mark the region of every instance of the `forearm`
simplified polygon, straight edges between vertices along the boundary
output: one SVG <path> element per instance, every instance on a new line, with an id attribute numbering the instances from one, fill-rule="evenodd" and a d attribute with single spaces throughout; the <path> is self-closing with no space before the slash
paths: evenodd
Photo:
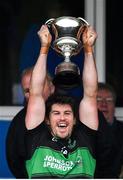
<path id="1" fill-rule="evenodd" d="M 98 122 L 97 107 L 96 94 L 97 96 L 97 72 L 94 57 L 93 51 L 93 47 L 95 40 L 97 36 L 93 29 L 90 27 L 88 27 L 84 33 L 83 36 L 83 40 L 85 57 L 84 62 L 83 75 L 82 77 L 83 81 L 84 95 L 82 100 L 80 104 L 79 115 L 80 113 L 80 121 L 90 128 L 96 130 L 97 130 L 98 126 Z"/>
<path id="2" fill-rule="evenodd" d="M 51 34 L 50 34 L 48 29 L 46 25 L 42 25 L 41 29 L 38 31 L 38 35 L 40 39 L 41 43 L 41 48 L 38 59 L 34 67 L 34 69 L 32 75 L 31 85 L 30 90 L 30 96 L 31 94 L 35 95 L 34 94 L 38 95 L 42 95 L 43 90 L 44 86 L 44 82 L 46 77 L 46 71 L 47 67 L 46 69 L 47 63 L 47 56 L 49 49 L 50 44 L 52 39 Z"/>
<path id="3" fill-rule="evenodd" d="M 33 70 L 31 83 L 30 92 L 30 96 L 31 94 L 35 95 L 33 94 L 39 95 L 37 94 L 41 95 L 43 90 L 44 83 L 46 76 L 46 71 L 47 67 L 46 69 L 47 63 L 47 55 L 49 48 L 50 47 L 41 47 L 41 48 L 38 59 L 35 65 Z"/>
<path id="4" fill-rule="evenodd" d="M 85 56 L 84 63 L 83 74 L 82 79 L 83 77 L 83 82 L 84 94 L 87 96 L 91 97 L 95 97 L 97 92 L 97 82 L 98 80 L 97 75 L 97 71 L 95 63 L 95 61 L 93 53 L 93 47 L 89 46 L 90 47 L 84 47 Z"/>
<path id="5" fill-rule="evenodd" d="M 98 126 L 97 106 L 96 98 L 97 92 L 97 74 L 94 60 L 93 53 L 91 52 L 87 53 L 86 51 L 85 53 L 85 58 L 83 74 L 83 83 L 84 95 L 82 100 L 80 104 L 79 115 L 80 113 L 80 121 L 84 124 L 90 128 L 94 130 L 97 130 Z"/>

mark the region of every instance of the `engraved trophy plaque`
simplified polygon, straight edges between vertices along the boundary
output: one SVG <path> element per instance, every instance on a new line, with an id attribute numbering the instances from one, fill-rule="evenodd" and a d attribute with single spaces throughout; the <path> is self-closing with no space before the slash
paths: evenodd
<path id="1" fill-rule="evenodd" d="M 80 39 L 80 38 L 85 27 L 89 25 L 87 21 L 80 17 L 77 18 L 69 16 L 65 16 L 54 19 L 54 18 L 49 19 L 45 24 L 50 28 L 54 35 L 54 39 L 52 44 L 52 48 L 59 53 L 64 56 L 64 60 L 62 63 L 58 64 L 55 70 L 55 76 L 53 81 L 55 85 L 57 85 L 61 86 L 65 88 L 70 88 L 78 86 L 80 83 L 80 72 L 79 68 L 75 63 L 71 62 L 70 57 L 79 53 L 83 45 L 81 40 Z"/>

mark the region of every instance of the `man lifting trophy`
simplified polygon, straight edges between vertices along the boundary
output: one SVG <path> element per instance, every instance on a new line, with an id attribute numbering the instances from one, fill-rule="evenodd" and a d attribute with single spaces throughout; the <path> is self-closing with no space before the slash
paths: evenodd
<path id="1" fill-rule="evenodd" d="M 54 84 L 58 84 L 60 81 L 60 86 L 64 87 L 65 88 L 70 88 L 75 87 L 79 85 L 81 80 L 80 79 L 80 71 L 78 66 L 70 60 L 71 56 L 75 55 L 79 53 L 83 46 L 83 44 L 80 38 L 86 26 L 87 27 L 89 25 L 87 21 L 80 17 L 77 18 L 69 16 L 65 16 L 54 19 L 54 18 L 49 19 L 46 23 L 54 35 L 54 39 L 52 45 L 53 49 L 59 53 L 64 56 L 64 60 L 62 63 L 58 64 L 55 70 L 55 73 Z"/>

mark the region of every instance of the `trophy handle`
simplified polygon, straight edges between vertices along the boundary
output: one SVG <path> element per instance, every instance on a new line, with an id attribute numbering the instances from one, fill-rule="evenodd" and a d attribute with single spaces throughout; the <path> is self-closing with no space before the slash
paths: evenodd
<path id="1" fill-rule="evenodd" d="M 45 22 L 45 24 L 49 27 L 50 27 L 52 23 L 55 19 L 53 18 L 50 19 Z"/>
<path id="2" fill-rule="evenodd" d="M 58 32 L 57 32 L 55 27 L 53 23 L 55 19 L 56 18 L 52 18 L 48 20 L 44 23 L 48 26 L 50 33 L 51 31 L 52 36 L 52 40 L 53 39 L 55 39 L 53 40 L 52 41 L 51 46 L 52 49 L 54 49 L 53 44 L 54 41 L 56 39 L 58 35 Z M 53 31 L 53 34 L 52 32 Z M 51 29 L 52 29 L 52 30 L 51 30 Z"/>
<path id="3" fill-rule="evenodd" d="M 78 19 L 84 21 L 87 26 L 89 26 L 89 24 L 86 20 L 81 17 L 78 17 Z"/>
<path id="4" fill-rule="evenodd" d="M 89 24 L 86 20 L 81 17 L 76 18 L 79 19 L 82 23 L 82 24 L 79 30 L 77 36 L 79 40 L 81 36 L 86 27 L 90 26 L 89 25 Z"/>
<path id="5" fill-rule="evenodd" d="M 44 23 L 48 26 L 49 30 L 53 27 L 50 25 L 52 25 L 54 20 L 56 19 L 54 18 L 52 18 L 48 20 Z M 50 45 L 52 49 L 54 49 L 53 46 L 53 40 L 51 44 L 52 45 Z"/>

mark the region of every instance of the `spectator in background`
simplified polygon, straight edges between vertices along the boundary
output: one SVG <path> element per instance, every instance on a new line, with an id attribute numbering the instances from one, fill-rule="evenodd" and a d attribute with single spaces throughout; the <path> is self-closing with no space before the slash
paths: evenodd
<path id="1" fill-rule="evenodd" d="M 22 72 L 21 81 L 21 83 L 24 94 L 25 99 L 24 103 L 24 107 L 14 118 L 11 123 L 7 133 L 6 142 L 6 154 L 8 165 L 13 175 L 17 178 L 26 178 L 27 176 L 24 164 L 26 155 L 24 141 L 24 136 L 26 131 L 25 122 L 25 118 L 28 100 L 29 98 L 29 89 L 31 76 L 33 68 L 34 67 L 30 67 L 26 69 Z M 47 73 L 46 78 L 43 93 L 44 99 L 48 99 L 46 98 L 54 91 L 54 87 L 52 83 L 52 78 Z"/>
<path id="2" fill-rule="evenodd" d="M 34 67 L 29 67 L 31 68 L 28 68 L 24 70 L 23 71 L 21 77 L 21 84 L 24 96 L 26 102 L 28 102 L 29 96 L 29 90 L 30 80 L 33 68 Z"/>
<path id="3" fill-rule="evenodd" d="M 115 114 L 115 108 L 116 98 L 116 94 L 112 86 L 106 83 L 99 83 L 98 86 L 98 93 L 97 97 L 98 109 L 102 112 L 103 112 L 104 115 L 108 123 L 111 125 L 116 122 L 117 123 L 122 124 L 122 123 L 118 121 L 118 122 L 116 121 Z"/>
<path id="4" fill-rule="evenodd" d="M 109 160 L 109 165 L 112 169 L 112 173 L 109 178 L 118 178 L 121 170 L 121 165 L 123 164 L 122 160 L 123 152 L 123 123 L 115 118 L 115 111 L 116 95 L 115 91 L 112 86 L 106 83 L 99 83 L 98 85 L 97 102 L 98 109 L 102 112 L 106 120 L 109 125 L 110 129 L 110 139 L 111 151 L 109 157 L 107 157 L 107 160 Z M 105 134 L 105 129 L 104 132 Z"/>

